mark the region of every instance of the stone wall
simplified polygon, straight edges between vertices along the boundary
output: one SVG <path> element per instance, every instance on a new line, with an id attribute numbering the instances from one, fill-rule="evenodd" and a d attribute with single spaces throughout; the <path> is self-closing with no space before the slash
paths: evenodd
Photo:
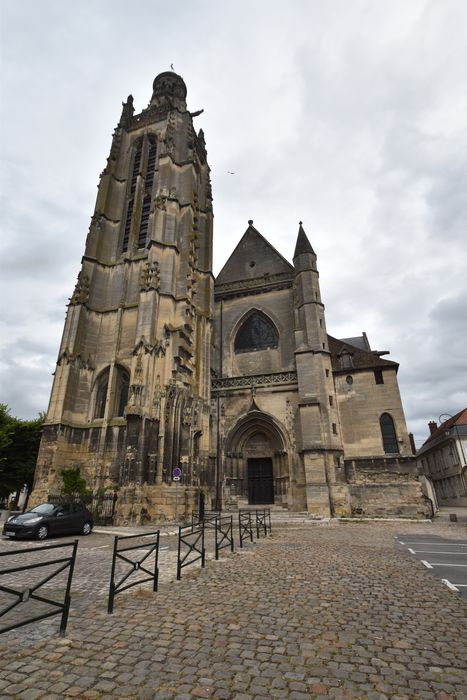
<path id="1" fill-rule="evenodd" d="M 140 485 L 133 484 L 119 488 L 114 517 L 114 525 L 148 525 L 152 523 L 158 525 L 167 522 L 181 521 L 186 520 L 191 522 L 191 513 L 198 508 L 199 490 L 193 487 L 185 487 L 175 482 L 170 484 L 150 485 L 146 484 Z"/>
<path id="2" fill-rule="evenodd" d="M 431 509 L 429 501 L 423 494 L 417 471 L 415 460 L 411 458 L 382 458 L 346 460 L 344 465 L 349 491 L 351 515 L 367 517 L 396 517 L 427 518 L 431 517 Z"/>

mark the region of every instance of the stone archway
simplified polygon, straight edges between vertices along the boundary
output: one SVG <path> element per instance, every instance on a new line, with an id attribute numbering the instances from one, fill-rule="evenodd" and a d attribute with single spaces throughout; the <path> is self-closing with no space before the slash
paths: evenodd
<path id="1" fill-rule="evenodd" d="M 289 461 L 290 451 L 285 431 L 279 426 L 273 417 L 258 410 L 252 410 L 240 419 L 228 434 L 224 456 L 224 493 L 226 502 L 240 505 L 280 504 L 287 505 L 291 471 Z"/>

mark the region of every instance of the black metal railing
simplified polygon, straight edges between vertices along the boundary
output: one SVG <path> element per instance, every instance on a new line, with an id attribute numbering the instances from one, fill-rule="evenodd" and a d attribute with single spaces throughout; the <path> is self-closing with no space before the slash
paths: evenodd
<path id="1" fill-rule="evenodd" d="M 243 548 L 243 543 L 245 539 L 249 538 L 252 543 L 253 541 L 253 531 L 251 514 L 251 510 L 246 510 L 240 509 L 238 513 L 238 520 L 239 536 L 240 548 Z"/>
<path id="2" fill-rule="evenodd" d="M 115 595 L 134 586 L 151 581 L 153 584 L 153 591 L 157 592 L 159 571 L 158 567 L 159 551 L 160 531 L 150 533 L 144 533 L 145 541 L 151 537 L 155 537 L 155 541 L 147 541 L 141 544 L 119 547 L 120 542 L 126 542 L 131 539 L 142 538 L 141 534 L 125 536 L 115 536 L 114 542 L 108 602 L 108 614 L 113 612 Z M 117 561 L 122 561 L 131 568 L 116 582 L 116 567 Z M 125 553 L 137 551 L 144 548 L 141 558 L 137 559 L 130 559 Z M 147 568 L 146 562 L 155 551 L 154 565 L 152 569 Z M 128 582 L 129 578 L 134 574 L 138 575 L 142 573 L 147 577 L 141 578 Z"/>
<path id="3" fill-rule="evenodd" d="M 200 524 L 200 522 L 204 522 L 205 528 L 209 528 L 210 527 L 215 528 L 215 524 L 216 518 L 221 516 L 221 511 L 204 511 L 201 518 L 198 511 L 192 511 L 191 525 L 192 529 Z"/>
<path id="4" fill-rule="evenodd" d="M 71 548 L 71 554 L 54 559 L 47 559 L 42 561 L 0 570 L 0 576 L 18 574 L 31 571 L 38 568 L 60 565 L 58 569 L 47 575 L 39 581 L 31 585 L 20 588 L 21 582 L 19 578 L 16 587 L 0 585 L 0 591 L 15 596 L 16 600 L 5 608 L 0 610 L 0 618 L 6 615 L 18 606 L 29 601 L 37 601 L 55 608 L 26 619 L 19 620 L 0 629 L 0 633 L 6 632 L 19 627 L 57 615 L 61 614 L 60 635 L 65 636 L 71 600 L 70 594 L 78 544 L 78 539 L 73 542 L 23 549 L 0 553 L 0 558 L 49 551 L 60 548 Z M 39 589 L 68 568 L 68 573 L 63 602 L 58 601 L 36 593 Z"/>
<path id="5" fill-rule="evenodd" d="M 272 529 L 271 526 L 271 518 L 270 509 L 263 508 L 265 509 L 258 509 L 254 511 L 255 515 L 256 535 L 258 539 L 261 535 L 265 536 L 269 533 L 270 534 Z"/>
<path id="6" fill-rule="evenodd" d="M 179 525 L 178 544 L 177 567 L 177 580 L 181 580 L 181 572 L 183 568 L 201 560 L 201 567 L 205 567 L 205 544 L 204 540 L 205 532 L 204 521 L 197 524 L 192 524 L 191 528 L 183 528 Z M 186 551 L 181 551 L 186 547 Z"/>
<path id="7" fill-rule="evenodd" d="M 113 524 L 114 515 L 117 498 L 116 492 L 107 492 L 105 493 L 95 493 L 93 496 L 91 508 L 93 515 L 95 525 L 109 525 Z"/>
<path id="8" fill-rule="evenodd" d="M 215 557 L 218 561 L 220 550 L 229 547 L 232 552 L 234 551 L 233 524 L 233 516 L 218 516 L 215 521 Z"/>

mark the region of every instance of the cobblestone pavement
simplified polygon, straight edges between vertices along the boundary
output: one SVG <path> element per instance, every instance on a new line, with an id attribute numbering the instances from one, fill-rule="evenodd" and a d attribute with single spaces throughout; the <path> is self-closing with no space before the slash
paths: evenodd
<path id="1" fill-rule="evenodd" d="M 428 532 L 459 539 L 465 537 L 465 527 L 459 524 L 359 523 L 273 525 L 273 537 L 262 539 L 231 555 L 224 552 L 220 561 L 209 561 L 205 569 L 186 570 L 181 582 L 163 581 L 158 593 L 135 589 L 118 597 L 114 614 L 106 615 L 104 594 L 73 602 L 66 639 L 57 636 L 58 619 L 24 627 L 0 636 L 0 698 L 40 699 L 79 698 L 86 700 L 128 699 L 189 700 L 196 698 L 218 698 L 226 700 L 315 699 L 403 700 L 414 699 L 459 700 L 467 697 L 466 653 L 467 645 L 466 602 L 434 577 L 415 559 L 394 547 L 394 537 L 402 532 Z M 87 567 L 97 566 L 101 550 L 88 545 Z"/>

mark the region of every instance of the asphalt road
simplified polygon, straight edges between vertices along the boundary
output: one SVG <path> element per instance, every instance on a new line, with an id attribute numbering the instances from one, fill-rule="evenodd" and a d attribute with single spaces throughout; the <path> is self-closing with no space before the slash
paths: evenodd
<path id="1" fill-rule="evenodd" d="M 407 551 L 419 560 L 423 566 L 435 576 L 440 579 L 452 590 L 467 598 L 467 540 L 456 540 L 434 535 L 408 534 L 401 534 L 396 537 L 397 547 Z"/>

